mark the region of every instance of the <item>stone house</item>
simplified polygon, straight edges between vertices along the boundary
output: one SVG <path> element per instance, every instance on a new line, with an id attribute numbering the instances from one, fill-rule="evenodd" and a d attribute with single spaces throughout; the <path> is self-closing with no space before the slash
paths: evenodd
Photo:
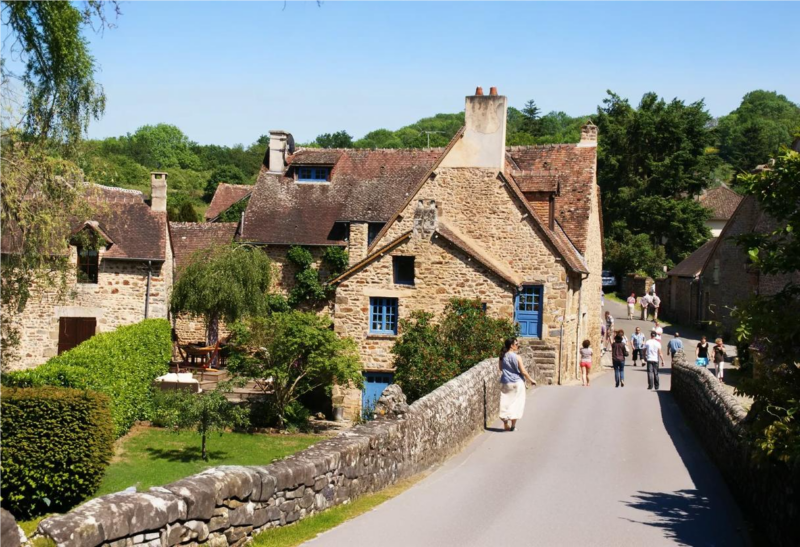
<path id="1" fill-rule="evenodd" d="M 97 185 L 88 185 L 87 199 L 93 206 L 94 218 L 76 220 L 73 224 L 74 235 L 67 250 L 72 270 L 68 272 L 66 292 L 48 288 L 34 288 L 22 313 L 14 313 L 13 325 L 20 333 L 19 359 L 6 365 L 11 369 L 33 368 L 52 357 L 77 345 L 97 333 L 108 331 L 149 318 L 168 318 L 168 298 L 173 276 L 172 252 L 168 235 L 166 205 L 167 173 L 153 172 L 151 176 L 152 197 L 149 206 L 141 192 Z M 87 241 L 80 234 L 100 242 L 97 250 L 81 247 Z M 3 254 L 14 252 L 7 243 L 13 238 L 3 237 Z"/>
<path id="2" fill-rule="evenodd" d="M 699 325 L 702 321 L 704 316 L 700 276 L 707 261 L 717 242 L 718 238 L 712 238 L 697 250 L 673 268 L 667 272 L 667 279 L 663 283 L 659 296 L 662 300 L 660 315 L 682 324 L 691 325 Z"/>
<path id="3" fill-rule="evenodd" d="M 719 237 L 724 227 L 735 211 L 743 197 L 724 185 L 718 187 L 705 192 L 698 197 L 698 202 L 705 207 L 710 210 L 710 216 L 705 225 L 710 229 L 713 238 Z"/>
<path id="4" fill-rule="evenodd" d="M 224 183 L 220 183 L 217 187 L 211 202 L 205 213 L 204 217 L 207 222 L 215 222 L 219 221 L 221 215 L 232 207 L 240 203 L 244 204 L 249 198 L 253 189 L 253 185 L 237 185 Z"/>

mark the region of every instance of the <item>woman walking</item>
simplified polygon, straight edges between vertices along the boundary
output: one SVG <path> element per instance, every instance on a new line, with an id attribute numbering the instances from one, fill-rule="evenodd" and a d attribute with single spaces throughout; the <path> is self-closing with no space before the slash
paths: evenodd
<path id="1" fill-rule="evenodd" d="M 589 386 L 590 381 L 589 378 L 589 372 L 591 368 L 593 351 L 590 347 L 591 343 L 588 339 L 583 341 L 580 351 L 580 364 L 582 384 L 584 386 Z"/>
<path id="2" fill-rule="evenodd" d="M 697 344 L 696 351 L 696 364 L 700 366 L 707 366 L 709 361 L 708 357 L 709 347 L 706 337 L 702 335 L 701 341 Z"/>
<path id="3" fill-rule="evenodd" d="M 605 331 L 604 346 L 608 345 L 607 346 L 606 350 L 610 350 L 610 347 L 613 335 L 614 325 L 615 320 L 608 310 L 605 313 Z"/>
<path id="4" fill-rule="evenodd" d="M 715 342 L 715 346 L 713 348 L 713 358 L 715 365 L 715 369 L 716 375 L 719 381 L 723 383 L 724 362 L 727 357 L 723 343 L 723 340 L 720 338 L 716 338 Z"/>
<path id="5" fill-rule="evenodd" d="M 524 410 L 526 385 L 523 378 L 527 379 L 533 386 L 537 384 L 527 372 L 518 353 L 519 345 L 517 339 L 507 339 L 500 354 L 499 365 L 501 375 L 500 418 L 503 422 L 505 431 L 515 431 L 516 421 L 522 417 Z"/>
<path id="6" fill-rule="evenodd" d="M 633 320 L 634 310 L 635 310 L 636 298 L 635 293 L 631 293 L 627 300 L 628 320 Z"/>
<path id="7" fill-rule="evenodd" d="M 627 346 L 624 340 L 622 331 L 618 331 L 614 339 L 611 350 L 612 354 L 612 362 L 614 373 L 616 387 L 624 386 L 624 373 L 625 359 L 627 352 Z"/>

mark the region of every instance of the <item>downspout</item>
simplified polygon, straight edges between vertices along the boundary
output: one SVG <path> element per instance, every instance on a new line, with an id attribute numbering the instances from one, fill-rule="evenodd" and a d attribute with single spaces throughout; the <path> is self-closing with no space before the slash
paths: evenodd
<path id="1" fill-rule="evenodd" d="M 146 292 L 145 305 L 144 318 L 147 319 L 149 314 L 149 302 L 151 285 L 152 265 L 152 261 L 148 259 L 147 266 L 148 270 L 147 271 L 147 277 Z"/>
<path id="2" fill-rule="evenodd" d="M 588 272 L 585 277 L 581 273 L 580 282 L 580 289 L 578 307 L 578 313 L 576 337 L 575 371 L 576 375 L 576 378 L 580 378 L 580 372 L 579 367 L 581 343 L 580 336 L 582 321 L 582 299 L 584 291 L 583 283 L 589 276 Z"/>

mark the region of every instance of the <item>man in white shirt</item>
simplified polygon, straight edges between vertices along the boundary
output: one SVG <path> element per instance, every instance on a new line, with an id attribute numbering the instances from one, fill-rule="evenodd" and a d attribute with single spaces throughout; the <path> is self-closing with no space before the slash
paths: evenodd
<path id="1" fill-rule="evenodd" d="M 651 332 L 655 334 L 655 338 L 660 344 L 662 340 L 663 329 L 657 321 L 656 322 Z"/>
<path id="2" fill-rule="evenodd" d="M 642 309 L 641 318 L 642 321 L 646 321 L 648 319 L 649 311 L 649 307 L 651 304 L 651 299 L 650 295 L 646 294 L 640 298 L 640 304 Z"/>
<path id="3" fill-rule="evenodd" d="M 650 340 L 645 343 L 645 351 L 647 363 L 648 390 L 659 390 L 659 367 L 664 361 L 660 342 L 656 340 L 656 332 L 652 331 Z"/>

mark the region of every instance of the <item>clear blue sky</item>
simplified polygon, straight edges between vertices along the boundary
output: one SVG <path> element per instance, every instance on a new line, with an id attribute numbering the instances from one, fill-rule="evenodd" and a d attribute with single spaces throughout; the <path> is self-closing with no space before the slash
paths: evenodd
<path id="1" fill-rule="evenodd" d="M 108 100 L 105 117 L 90 126 L 90 137 L 97 138 L 133 132 L 139 125 L 163 122 L 177 125 L 194 141 L 219 144 L 250 143 L 273 127 L 290 130 L 301 143 L 320 133 L 345 129 L 356 137 L 379 127 L 394 129 L 435 113 L 462 111 L 464 97 L 478 86 L 497 86 L 517 108 L 533 97 L 544 111 L 562 110 L 574 116 L 593 112 L 609 88 L 635 102 L 647 91 L 691 101 L 704 98 L 712 115 L 724 115 L 737 106 L 745 93 L 756 88 L 775 90 L 800 103 L 800 63 L 796 54 L 800 3 L 773 3 L 376 3 L 304 2 L 274 3 L 240 2 L 124 2 L 117 28 L 91 38 L 91 48 L 101 69 L 97 78 L 104 85 Z"/>

